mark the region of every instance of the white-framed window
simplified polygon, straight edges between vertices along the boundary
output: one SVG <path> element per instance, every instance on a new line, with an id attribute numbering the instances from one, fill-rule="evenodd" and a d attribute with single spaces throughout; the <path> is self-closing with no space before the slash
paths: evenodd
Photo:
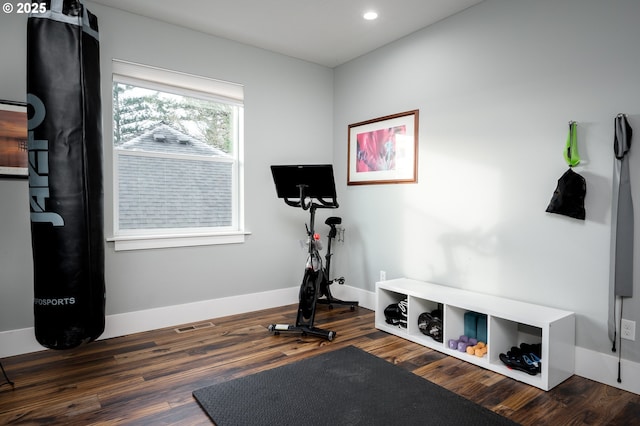
<path id="1" fill-rule="evenodd" d="M 243 206 L 243 89 L 241 85 L 123 61 L 113 60 L 113 140 L 114 212 L 114 236 L 108 240 L 115 242 L 115 250 L 123 250 L 233 243 L 243 242 L 245 236 Z"/>

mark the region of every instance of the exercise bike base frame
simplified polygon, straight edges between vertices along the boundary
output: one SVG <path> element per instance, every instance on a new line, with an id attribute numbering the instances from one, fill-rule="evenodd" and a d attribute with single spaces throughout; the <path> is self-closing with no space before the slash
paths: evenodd
<path id="1" fill-rule="evenodd" d="M 348 306 L 349 306 L 351 311 L 352 311 L 356 310 L 354 309 L 359 306 L 359 302 L 357 301 L 346 301 L 334 298 L 329 299 L 328 298 L 324 299 L 318 299 L 316 302 L 317 304 L 328 305 L 329 309 L 333 309 L 333 305 Z"/>
<path id="2" fill-rule="evenodd" d="M 279 335 L 281 333 L 289 333 L 300 334 L 304 336 L 308 335 L 327 339 L 328 341 L 332 341 L 337 333 L 334 331 L 319 328 L 311 326 L 298 326 L 286 324 L 271 324 L 268 328 L 269 331 L 275 335 Z"/>
<path id="3" fill-rule="evenodd" d="M 281 332 L 299 334 L 303 336 L 307 335 L 324 338 L 330 341 L 337 335 L 335 331 L 318 328 L 313 326 L 318 298 L 318 292 L 324 276 L 323 271 L 315 271 L 312 269 L 306 269 L 300 291 L 299 302 L 295 325 L 285 324 L 271 324 L 267 329 L 275 335 L 279 335 Z M 309 301 L 305 294 L 310 289 L 313 296 Z"/>
<path id="4" fill-rule="evenodd" d="M 344 278 L 340 278 L 331 280 L 332 281 L 327 282 L 324 291 L 324 296 L 316 300 L 316 303 L 319 304 L 328 305 L 329 309 L 332 309 L 334 304 L 335 305 L 349 306 L 351 311 L 355 311 L 353 310 L 360 305 L 358 301 L 347 301 L 336 298 L 331 294 L 330 285 L 334 283 L 335 281 L 344 282 Z"/>

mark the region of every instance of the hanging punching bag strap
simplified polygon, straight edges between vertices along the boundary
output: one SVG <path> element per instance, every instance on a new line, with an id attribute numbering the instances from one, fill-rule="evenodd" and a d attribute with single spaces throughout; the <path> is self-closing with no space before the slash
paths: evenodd
<path id="1" fill-rule="evenodd" d="M 563 154 L 565 160 L 570 167 L 574 167 L 580 163 L 580 158 L 578 150 L 577 135 L 577 123 L 574 121 L 569 121 L 569 130 L 566 143 L 566 147 Z"/>

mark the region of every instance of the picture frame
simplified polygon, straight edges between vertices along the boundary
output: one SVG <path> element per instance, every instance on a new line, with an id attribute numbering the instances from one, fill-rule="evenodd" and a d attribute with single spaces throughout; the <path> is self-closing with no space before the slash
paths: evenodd
<path id="1" fill-rule="evenodd" d="M 360 122 L 348 125 L 348 158 L 347 185 L 389 184 L 398 183 L 417 183 L 419 125 L 419 110 L 416 109 Z"/>
<path id="2" fill-rule="evenodd" d="M 28 134 L 28 127 L 27 107 L 26 103 L 17 102 L 4 100 L 0 100 L 0 178 L 7 178 L 24 179 L 28 178 L 28 150 L 27 146 Z"/>

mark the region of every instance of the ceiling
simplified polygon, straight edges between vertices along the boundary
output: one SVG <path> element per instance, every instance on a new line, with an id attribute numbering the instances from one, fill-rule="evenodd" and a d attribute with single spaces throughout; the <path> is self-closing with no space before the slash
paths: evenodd
<path id="1" fill-rule="evenodd" d="M 243 43 L 323 65 L 332 68 L 389 43 L 474 5 L 483 0 L 181 0 L 93 0 L 94 2 Z M 366 21 L 361 17 L 367 10 L 374 10 L 380 15 L 376 21 Z"/>

